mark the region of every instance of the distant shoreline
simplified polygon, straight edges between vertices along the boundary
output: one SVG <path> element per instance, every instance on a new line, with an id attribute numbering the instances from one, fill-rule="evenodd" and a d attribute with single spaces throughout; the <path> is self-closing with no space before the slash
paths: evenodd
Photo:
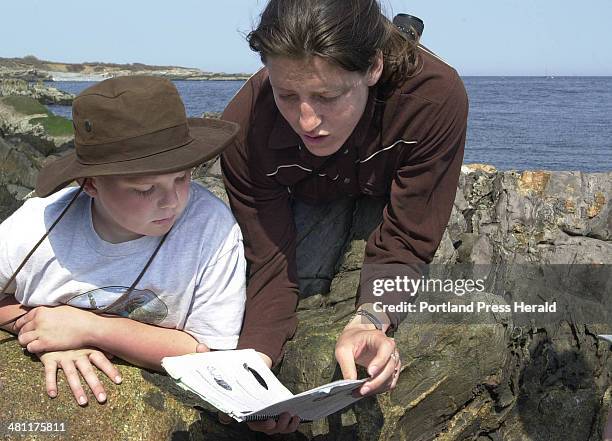
<path id="1" fill-rule="evenodd" d="M 200 77 L 171 77 L 164 75 L 159 75 L 151 74 L 154 76 L 162 76 L 174 81 L 246 81 L 251 75 L 229 74 L 215 75 Z M 43 80 L 45 82 L 53 83 L 56 82 L 95 82 L 102 81 L 115 76 L 119 76 L 121 75 L 99 76 L 66 76 L 65 74 L 59 75 L 53 75 L 52 71 L 51 74 L 52 78 Z"/>
<path id="2" fill-rule="evenodd" d="M 152 66 L 138 63 L 122 64 L 91 62 L 83 63 L 68 63 L 40 60 L 33 56 L 28 56 L 21 58 L 0 58 L 0 78 L 13 78 L 31 81 L 101 81 L 112 77 L 134 75 L 146 75 L 162 77 L 172 80 L 205 81 L 223 81 L 246 80 L 252 75 L 248 73 L 239 73 L 209 72 L 198 69 L 178 66 Z"/>

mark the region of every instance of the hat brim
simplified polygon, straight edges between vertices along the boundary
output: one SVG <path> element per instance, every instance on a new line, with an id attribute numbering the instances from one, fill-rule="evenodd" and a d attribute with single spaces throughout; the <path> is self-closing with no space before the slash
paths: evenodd
<path id="1" fill-rule="evenodd" d="M 107 164 L 87 165 L 80 163 L 74 151 L 47 164 L 39 171 L 36 187 L 36 194 L 41 197 L 49 196 L 79 178 L 99 176 L 124 175 L 145 175 L 171 173 L 187 169 L 213 158 L 224 150 L 235 137 L 239 129 L 237 124 L 223 120 L 203 118 L 188 118 L 189 131 L 193 140 L 179 147 L 160 153 L 146 157 Z"/>

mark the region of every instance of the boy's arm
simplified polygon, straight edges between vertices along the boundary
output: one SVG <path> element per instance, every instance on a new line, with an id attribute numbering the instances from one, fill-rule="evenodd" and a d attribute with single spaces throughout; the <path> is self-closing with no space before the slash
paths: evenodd
<path id="1" fill-rule="evenodd" d="M 31 309 L 21 305 L 14 297 L 15 287 L 15 282 L 13 281 L 7 289 L 5 294 L 0 296 L 0 328 L 11 333 L 17 334 L 19 329 L 15 329 L 15 320 L 27 312 Z"/>
<path id="2" fill-rule="evenodd" d="M 37 307 L 15 322 L 15 327 L 19 332 L 18 341 L 29 351 L 35 353 L 95 347 L 119 357 L 133 364 L 150 369 L 160 370 L 162 357 L 180 355 L 196 351 L 197 341 L 187 333 L 179 330 L 159 327 L 120 317 L 99 316 L 91 312 L 69 306 L 63 305 L 54 307 Z"/>
<path id="3" fill-rule="evenodd" d="M 160 371 L 162 357 L 175 356 L 195 352 L 198 341 L 184 331 L 159 327 L 120 317 L 96 316 L 96 320 L 92 325 L 88 337 L 91 345 L 108 352 L 138 366 Z"/>

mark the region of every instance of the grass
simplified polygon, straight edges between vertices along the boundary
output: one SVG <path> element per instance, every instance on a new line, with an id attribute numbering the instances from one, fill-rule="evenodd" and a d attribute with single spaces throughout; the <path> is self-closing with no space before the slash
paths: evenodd
<path id="1" fill-rule="evenodd" d="M 73 135 L 73 128 L 72 121 L 62 117 L 54 115 L 51 115 L 45 118 L 35 118 L 29 121 L 33 124 L 39 123 L 43 126 L 47 134 L 51 136 L 68 136 Z"/>
<path id="2" fill-rule="evenodd" d="M 40 114 L 53 115 L 45 106 L 41 104 L 36 100 L 30 97 L 26 96 L 8 96 L 0 99 L 4 104 L 10 106 L 16 111 L 20 113 L 25 115 Z"/>
<path id="3" fill-rule="evenodd" d="M 53 136 L 69 136 L 73 135 L 73 128 L 72 121 L 62 117 L 55 115 L 44 106 L 32 98 L 25 96 L 10 96 L 1 98 L 0 99 L 2 103 L 11 107 L 17 112 L 26 115 L 43 114 L 48 116 L 44 117 L 32 118 L 29 123 L 33 124 L 40 123 L 43 127 L 48 135 Z"/>

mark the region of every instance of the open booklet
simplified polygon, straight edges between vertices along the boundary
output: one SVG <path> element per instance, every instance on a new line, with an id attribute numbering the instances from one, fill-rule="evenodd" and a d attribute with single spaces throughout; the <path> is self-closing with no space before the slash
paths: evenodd
<path id="1" fill-rule="evenodd" d="M 352 392 L 367 380 L 342 380 L 333 382 L 296 395 L 290 392 L 276 377 L 253 349 L 240 350 L 218 351 L 163 358 L 162 366 L 181 387 L 196 394 L 210 404 L 240 422 L 274 419 L 284 412 L 299 416 L 302 421 L 311 421 L 323 418 L 342 409 L 360 399 L 353 397 Z"/>

